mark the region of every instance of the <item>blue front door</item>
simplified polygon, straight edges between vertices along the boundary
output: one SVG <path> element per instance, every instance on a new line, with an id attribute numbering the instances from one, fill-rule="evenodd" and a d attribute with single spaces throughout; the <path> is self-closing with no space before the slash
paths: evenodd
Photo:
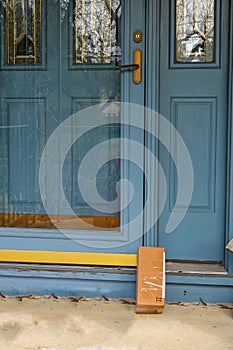
<path id="1" fill-rule="evenodd" d="M 229 41 L 228 37 L 229 29 L 229 1 L 168 1 L 161 1 L 161 15 L 162 19 L 160 31 L 161 48 L 160 57 L 160 113 L 164 115 L 180 134 L 185 142 L 191 157 L 194 177 L 192 198 L 188 208 L 186 201 L 179 201 L 175 207 L 177 195 L 185 181 L 178 188 L 176 165 L 183 162 L 179 157 L 180 151 L 176 144 L 176 140 L 170 139 L 177 154 L 177 164 L 170 158 L 166 150 L 161 146 L 159 154 L 161 163 L 165 172 L 168 186 L 168 193 L 164 210 L 159 222 L 159 245 L 166 247 L 168 259 L 224 261 L 225 225 L 227 139 L 228 73 Z M 169 216 L 173 213 L 178 216 L 182 211 L 187 211 L 185 218 L 182 222 L 173 232 L 167 233 L 166 228 Z M 183 169 L 184 173 L 188 169 Z"/>
<path id="2" fill-rule="evenodd" d="M 168 259 L 224 261 L 227 126 L 229 1 L 212 0 L 174 1 L 111 0 L 29 1 L 6 0 L 1 2 L 1 46 L 0 165 L 1 169 L 0 192 L 0 249 L 31 249 L 40 250 L 136 252 L 138 245 L 144 244 L 165 246 Z M 181 136 L 191 160 L 193 171 L 193 191 L 190 203 L 179 197 L 181 187 L 185 188 L 187 182 L 180 183 L 177 168 L 181 168 L 184 180 L 186 172 L 181 155 L 177 136 Z M 177 133 L 162 130 L 162 123 L 152 111 L 143 112 L 145 103 L 160 113 L 175 129 Z M 183 212 L 184 220 L 167 233 L 167 224 L 172 214 L 176 222 Z M 158 165 L 151 162 L 156 154 L 163 172 L 158 173 Z M 162 201 L 165 187 L 161 180 L 167 183 L 167 193 L 164 209 Z M 144 144 L 152 151 L 144 156 Z M 144 230 L 150 234 L 143 239 Z M 168 147 L 163 147 L 166 138 Z"/>
<path id="3" fill-rule="evenodd" d="M 1 149 L 0 216 L 1 232 L 0 249 L 19 249 L 77 251 L 99 251 L 136 252 L 137 246 L 142 243 L 143 180 L 141 168 L 129 160 L 137 159 L 138 164 L 143 164 L 144 121 L 143 108 L 135 109 L 130 103 L 144 104 L 144 79 L 143 64 L 145 39 L 135 34 L 136 29 L 144 33 L 145 17 L 144 1 L 94 0 L 47 1 L 43 0 L 27 1 L 6 0 L 1 2 L 1 66 L 0 145 Z M 131 118 L 137 118 L 135 127 L 129 126 Z M 122 142 L 123 138 L 134 142 Z M 136 188 L 133 194 L 132 187 Z"/>

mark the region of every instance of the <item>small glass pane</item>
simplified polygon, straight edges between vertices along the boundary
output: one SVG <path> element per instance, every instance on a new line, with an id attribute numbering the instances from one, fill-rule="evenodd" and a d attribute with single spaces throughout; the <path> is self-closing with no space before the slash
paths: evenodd
<path id="1" fill-rule="evenodd" d="M 76 0 L 74 4 L 74 64 L 108 64 L 120 60 L 121 55 L 120 38 L 121 0 Z"/>
<path id="2" fill-rule="evenodd" d="M 6 0 L 6 62 L 8 65 L 23 64 L 41 64 L 41 45 L 42 5 L 42 0 Z"/>
<path id="3" fill-rule="evenodd" d="M 176 0 L 176 62 L 214 62 L 214 52 L 215 24 L 215 0 Z"/>

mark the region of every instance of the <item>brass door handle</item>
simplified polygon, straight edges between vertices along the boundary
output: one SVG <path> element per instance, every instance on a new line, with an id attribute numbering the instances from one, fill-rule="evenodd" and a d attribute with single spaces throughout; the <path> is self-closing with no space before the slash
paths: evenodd
<path id="1" fill-rule="evenodd" d="M 137 64 L 130 64 L 126 65 L 119 65 L 115 66 L 115 69 L 138 69 L 139 67 L 139 65 Z"/>
<path id="2" fill-rule="evenodd" d="M 133 53 L 134 63 L 132 64 L 115 66 L 115 69 L 132 69 L 134 70 L 133 75 L 133 81 L 136 85 L 137 84 L 141 83 L 142 79 L 142 52 L 140 49 L 136 49 Z"/>

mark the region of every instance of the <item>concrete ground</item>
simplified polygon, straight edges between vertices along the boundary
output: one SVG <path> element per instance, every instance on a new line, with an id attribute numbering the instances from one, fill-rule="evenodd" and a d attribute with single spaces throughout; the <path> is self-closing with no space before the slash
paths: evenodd
<path id="1" fill-rule="evenodd" d="M 94 299 L 81 298 L 81 300 L 73 298 L 67 299 L 53 297 L 32 299 L 35 297 L 6 298 L 2 295 L 0 301 L 0 350 L 75 350 L 79 349 L 86 350 L 176 350 L 190 349 L 201 350 L 222 350 L 233 349 L 233 310 L 231 305 L 228 309 L 217 306 L 200 304 L 166 305 L 162 315 L 141 315 L 135 314 L 135 305 L 122 300 Z"/>

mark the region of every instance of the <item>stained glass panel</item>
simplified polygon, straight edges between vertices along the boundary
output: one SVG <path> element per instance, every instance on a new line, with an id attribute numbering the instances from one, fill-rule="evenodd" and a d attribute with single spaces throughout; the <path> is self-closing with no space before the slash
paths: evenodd
<path id="1" fill-rule="evenodd" d="M 120 60 L 121 55 L 120 38 L 121 0 L 76 0 L 74 4 L 74 64 L 100 64 L 98 63 L 106 64 Z"/>
<path id="2" fill-rule="evenodd" d="M 176 62 L 214 62 L 215 30 L 215 0 L 176 0 Z"/>
<path id="3" fill-rule="evenodd" d="M 41 37 L 42 15 L 42 0 L 6 0 L 5 8 L 6 6 L 6 62 L 8 65 L 29 64 L 41 64 Z"/>

